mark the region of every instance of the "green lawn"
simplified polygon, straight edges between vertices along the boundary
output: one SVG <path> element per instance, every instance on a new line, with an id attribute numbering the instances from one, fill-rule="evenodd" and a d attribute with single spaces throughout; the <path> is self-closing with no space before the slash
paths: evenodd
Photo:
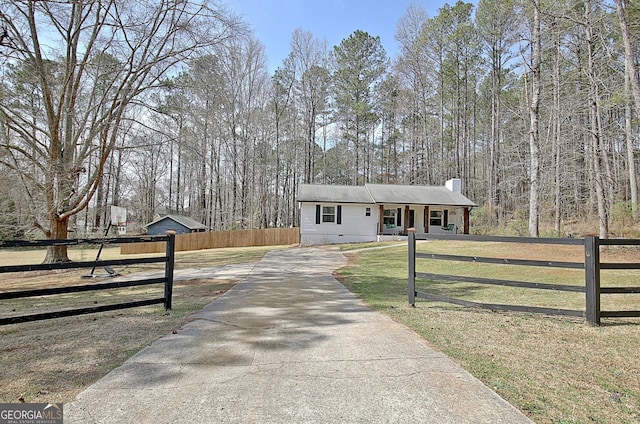
<path id="1" fill-rule="evenodd" d="M 409 307 L 407 297 L 407 245 L 358 251 L 345 250 L 351 265 L 338 271 L 341 281 L 370 305 L 412 328 L 440 350 L 455 360 L 507 400 L 539 423 L 639 423 L 640 417 L 640 319 L 603 320 L 603 326 L 591 327 L 581 318 L 567 318 L 534 314 L 494 312 L 417 299 L 416 308 Z M 514 304 L 584 310 L 584 294 L 427 280 L 416 282 L 417 290 L 458 297 L 469 301 Z M 553 268 L 522 267 L 419 259 L 417 271 L 424 272 L 577 285 L 584 285 L 584 271 Z M 580 246 L 537 246 L 514 244 L 436 241 L 418 244 L 419 252 L 511 258 L 545 259 L 557 261 L 582 261 L 584 254 Z M 640 309 L 640 295 L 603 295 L 603 309 Z M 603 276 L 603 285 L 638 285 L 640 271 L 607 271 Z M 603 261 L 639 262 L 640 250 L 629 248 L 603 250 Z"/>

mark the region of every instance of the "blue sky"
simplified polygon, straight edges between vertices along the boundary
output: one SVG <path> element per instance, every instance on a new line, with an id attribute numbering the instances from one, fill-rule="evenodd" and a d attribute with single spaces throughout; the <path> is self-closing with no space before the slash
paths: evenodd
<path id="1" fill-rule="evenodd" d="M 379 36 L 388 56 L 393 58 L 397 51 L 396 42 L 394 37 L 396 24 L 412 2 L 423 6 L 429 17 L 437 16 L 439 9 L 446 3 L 453 5 L 456 0 L 377 0 L 224 0 L 229 9 L 243 17 L 245 22 L 251 26 L 256 36 L 265 46 L 270 71 L 275 70 L 289 53 L 289 46 L 293 30 L 297 28 L 312 32 L 319 39 L 326 39 L 329 48 L 339 43 L 357 30 L 362 30 L 373 36 Z"/>

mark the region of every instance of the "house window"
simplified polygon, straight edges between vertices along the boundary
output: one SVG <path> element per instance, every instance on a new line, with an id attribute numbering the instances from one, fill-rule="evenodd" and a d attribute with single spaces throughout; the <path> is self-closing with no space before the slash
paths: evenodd
<path id="1" fill-rule="evenodd" d="M 365 216 L 370 217 L 371 215 L 371 208 L 369 207 L 368 206 L 365 210 Z"/>
<path id="2" fill-rule="evenodd" d="M 437 226 L 441 227 L 443 224 L 443 211 L 433 210 L 430 213 L 429 225 L 432 226 Z"/>
<path id="3" fill-rule="evenodd" d="M 335 207 L 333 206 L 323 206 L 322 209 L 322 222 L 324 223 L 331 222 L 335 222 L 336 214 Z"/>
<path id="4" fill-rule="evenodd" d="M 332 206 L 322 206 L 318 203 L 315 208 L 316 213 L 315 217 L 315 221 L 316 225 L 320 225 L 322 223 L 335 223 L 338 225 L 342 225 L 342 205 Z"/>
<path id="5" fill-rule="evenodd" d="M 383 220 L 385 227 L 389 228 L 394 227 L 395 227 L 396 221 L 396 214 L 397 210 L 395 209 L 385 209 L 384 211 L 384 215 Z"/>

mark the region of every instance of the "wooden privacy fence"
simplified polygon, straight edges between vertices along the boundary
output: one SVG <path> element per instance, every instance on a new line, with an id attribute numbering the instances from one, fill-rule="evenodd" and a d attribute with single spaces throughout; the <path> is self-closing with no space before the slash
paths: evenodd
<path id="1" fill-rule="evenodd" d="M 300 234 L 300 228 L 272 228 L 270 229 L 238 230 L 202 232 L 176 235 L 176 251 L 187 251 L 217 248 L 284 245 L 299 244 Z M 164 247 L 162 243 L 134 243 L 121 246 L 121 254 L 134 254 L 161 253 Z"/>
<path id="2" fill-rule="evenodd" d="M 164 297 L 75 309 L 67 309 L 50 312 L 6 317 L 0 317 L 0 325 L 12 324 L 33 321 L 64 317 L 80 315 L 163 303 L 166 310 L 172 308 L 173 279 L 175 244 L 175 234 L 169 234 L 165 236 L 100 239 L 53 240 L 29 241 L 0 241 L 0 248 L 31 248 L 46 247 L 56 245 L 65 245 L 70 246 L 91 244 L 95 245 L 141 243 L 158 243 L 164 246 L 166 254 L 160 257 L 151 257 L 109 260 L 102 260 L 45 264 L 0 266 L 0 274 L 71 269 L 91 268 L 138 264 L 165 263 L 165 271 L 163 277 L 117 282 L 99 283 L 42 289 L 18 291 L 0 292 L 0 302 L 11 299 L 38 297 L 102 290 L 158 284 L 164 284 Z"/>
<path id="3" fill-rule="evenodd" d="M 600 258 L 600 246 L 640 246 L 640 240 L 606 240 L 591 236 L 580 239 L 501 237 L 454 235 L 417 234 L 410 232 L 408 237 L 409 303 L 415 307 L 415 298 L 421 298 L 455 304 L 468 307 L 475 307 L 496 310 L 537 313 L 583 317 L 592 325 L 599 325 L 602 317 L 640 317 L 640 310 L 601 311 L 601 294 L 640 294 L 640 287 L 601 287 L 601 270 L 626 269 L 635 270 L 640 269 L 640 263 L 601 263 Z M 480 303 L 435 294 L 416 291 L 416 278 L 515 287 L 526 289 L 535 289 L 585 293 L 585 310 L 575 310 L 529 306 Z M 427 240 L 427 239 L 450 240 L 462 240 L 478 242 L 525 243 L 533 244 L 578 245 L 584 246 L 585 262 L 563 262 L 467 256 L 416 253 L 416 240 Z M 416 260 L 421 258 L 429 259 L 524 266 L 585 269 L 585 284 L 580 286 L 504 280 L 475 277 L 434 274 L 416 272 Z"/>

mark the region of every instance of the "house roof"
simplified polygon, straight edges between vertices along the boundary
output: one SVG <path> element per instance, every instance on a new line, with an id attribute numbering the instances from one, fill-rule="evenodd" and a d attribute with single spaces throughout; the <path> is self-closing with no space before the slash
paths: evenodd
<path id="1" fill-rule="evenodd" d="M 439 205 L 469 207 L 475 207 L 477 205 L 459 192 L 454 192 L 443 186 L 420 186 L 398 185 L 366 184 L 365 187 L 367 188 L 375 202 L 379 204 L 406 204 L 431 205 Z"/>
<path id="2" fill-rule="evenodd" d="M 191 230 L 198 230 L 205 229 L 206 231 L 206 226 L 188 217 L 179 215 L 168 214 L 157 219 L 146 225 L 145 227 L 148 227 L 166 219 L 169 219 L 174 221 Z"/>
<path id="3" fill-rule="evenodd" d="M 473 207 L 478 206 L 459 192 L 454 192 L 443 186 L 420 186 L 398 185 L 368 184 L 364 186 L 345 186 L 315 185 L 301 184 L 299 188 L 299 194 L 297 198 L 298 202 L 324 202 L 347 203 L 382 204 L 406 204 L 429 205 L 441 205 L 463 207 Z"/>
<path id="4" fill-rule="evenodd" d="M 297 199 L 300 202 L 325 202 L 344 203 L 375 204 L 374 200 L 365 186 L 347 186 L 325 185 L 320 185 L 300 184 Z"/>

